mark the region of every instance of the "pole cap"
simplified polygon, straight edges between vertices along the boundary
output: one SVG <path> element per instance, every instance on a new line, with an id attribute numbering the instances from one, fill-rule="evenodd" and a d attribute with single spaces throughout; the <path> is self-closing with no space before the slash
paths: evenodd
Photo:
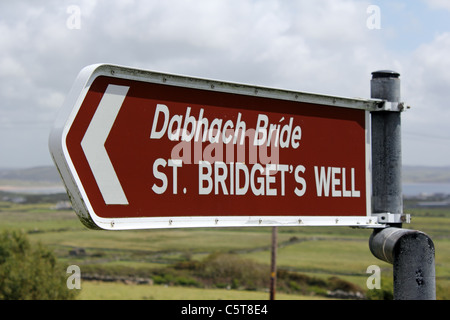
<path id="1" fill-rule="evenodd" d="M 372 79 L 383 78 L 399 78 L 400 76 L 400 74 L 394 71 L 390 70 L 380 70 L 378 71 L 372 72 Z"/>

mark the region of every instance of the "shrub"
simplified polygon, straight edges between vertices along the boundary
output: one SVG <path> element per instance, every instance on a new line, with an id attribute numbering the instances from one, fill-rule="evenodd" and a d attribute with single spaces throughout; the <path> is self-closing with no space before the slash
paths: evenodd
<path id="1" fill-rule="evenodd" d="M 393 282 L 391 278 L 383 277 L 381 277 L 381 287 L 382 288 L 378 289 L 367 290 L 366 294 L 366 298 L 369 300 L 393 300 Z"/>
<path id="2" fill-rule="evenodd" d="M 337 277 L 330 277 L 328 280 L 329 285 L 329 289 L 333 291 L 334 290 L 341 290 L 347 292 L 361 292 L 362 290 L 360 287 L 350 282 L 344 280 Z"/>
<path id="3" fill-rule="evenodd" d="M 74 299 L 79 290 L 68 290 L 66 282 L 66 269 L 58 264 L 53 253 L 41 245 L 32 246 L 24 234 L 19 232 L 3 232 L 0 236 L 0 300 L 50 300 Z"/>
<path id="4" fill-rule="evenodd" d="M 235 254 L 216 253 L 210 255 L 201 262 L 197 267 L 197 276 L 216 285 L 234 288 L 242 287 L 249 290 L 253 290 L 257 288 L 263 288 L 268 286 L 269 280 L 269 267 L 257 263 L 252 260 L 243 258 Z"/>
<path id="5" fill-rule="evenodd" d="M 280 269 L 282 270 L 278 270 L 277 279 L 277 288 L 284 292 L 295 293 L 321 295 L 326 296 L 329 291 L 339 290 L 345 292 L 352 293 L 364 291 L 360 287 L 352 283 L 337 277 L 331 277 L 326 280 L 291 271 Z"/>

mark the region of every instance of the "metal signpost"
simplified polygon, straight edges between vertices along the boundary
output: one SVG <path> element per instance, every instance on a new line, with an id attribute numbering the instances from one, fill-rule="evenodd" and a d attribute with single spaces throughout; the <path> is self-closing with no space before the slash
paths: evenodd
<path id="1" fill-rule="evenodd" d="M 373 183 L 373 215 L 377 215 L 383 221 L 387 223 L 386 228 L 375 230 L 369 240 L 370 249 L 374 256 L 393 265 L 394 283 L 394 300 L 436 300 L 435 271 L 435 265 L 434 261 L 435 251 L 433 242 L 427 235 L 419 231 L 402 229 L 402 222 L 408 222 L 408 216 L 403 214 L 401 175 L 401 113 L 404 109 L 404 105 L 400 101 L 400 81 L 398 73 L 387 70 L 373 72 L 371 84 L 371 97 L 382 99 L 391 105 L 389 109 L 372 113 L 372 170 L 374 178 Z"/>
<path id="2" fill-rule="evenodd" d="M 400 166 L 400 137 L 392 137 L 388 130 L 399 132 L 399 115 L 403 107 L 399 100 L 384 98 L 385 73 L 373 75 L 383 83 L 371 99 L 354 99 L 262 87 L 139 70 L 114 65 L 100 64 L 86 67 L 81 71 L 60 112 L 50 136 L 49 145 L 51 154 L 64 182 L 74 208 L 82 222 L 89 228 L 110 230 L 201 227 L 282 226 L 348 226 L 381 229 L 408 221 L 401 208 L 400 171 L 391 170 Z"/>

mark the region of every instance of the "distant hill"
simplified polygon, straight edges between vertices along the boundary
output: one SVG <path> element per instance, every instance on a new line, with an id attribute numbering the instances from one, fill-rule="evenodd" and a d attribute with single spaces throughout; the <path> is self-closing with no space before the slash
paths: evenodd
<path id="1" fill-rule="evenodd" d="M 450 183 L 450 167 L 437 167 L 415 166 L 404 166 L 402 170 L 402 177 L 404 183 Z"/>
<path id="2" fill-rule="evenodd" d="M 38 183 L 43 183 L 62 184 L 62 182 L 58 172 L 55 166 L 42 166 L 38 167 L 19 169 L 0 169 L 0 186 L 3 181 L 16 181 Z M 403 182 L 408 183 L 450 183 L 450 167 L 437 167 L 415 166 L 404 166 L 402 172 L 403 178 Z"/>
<path id="3" fill-rule="evenodd" d="M 42 166 L 38 167 L 19 169 L 0 169 L 0 180 L 18 181 L 33 182 L 60 183 L 61 183 L 61 179 L 57 170 L 55 166 Z"/>

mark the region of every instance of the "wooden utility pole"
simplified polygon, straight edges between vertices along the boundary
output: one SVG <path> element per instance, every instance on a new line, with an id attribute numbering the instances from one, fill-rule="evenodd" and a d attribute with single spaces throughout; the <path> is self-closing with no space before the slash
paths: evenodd
<path id="1" fill-rule="evenodd" d="M 270 300 L 275 300 L 276 284 L 276 276 L 277 270 L 276 266 L 277 246 L 277 227 L 273 227 L 272 230 L 272 235 L 271 256 L 271 261 L 270 292 Z"/>

